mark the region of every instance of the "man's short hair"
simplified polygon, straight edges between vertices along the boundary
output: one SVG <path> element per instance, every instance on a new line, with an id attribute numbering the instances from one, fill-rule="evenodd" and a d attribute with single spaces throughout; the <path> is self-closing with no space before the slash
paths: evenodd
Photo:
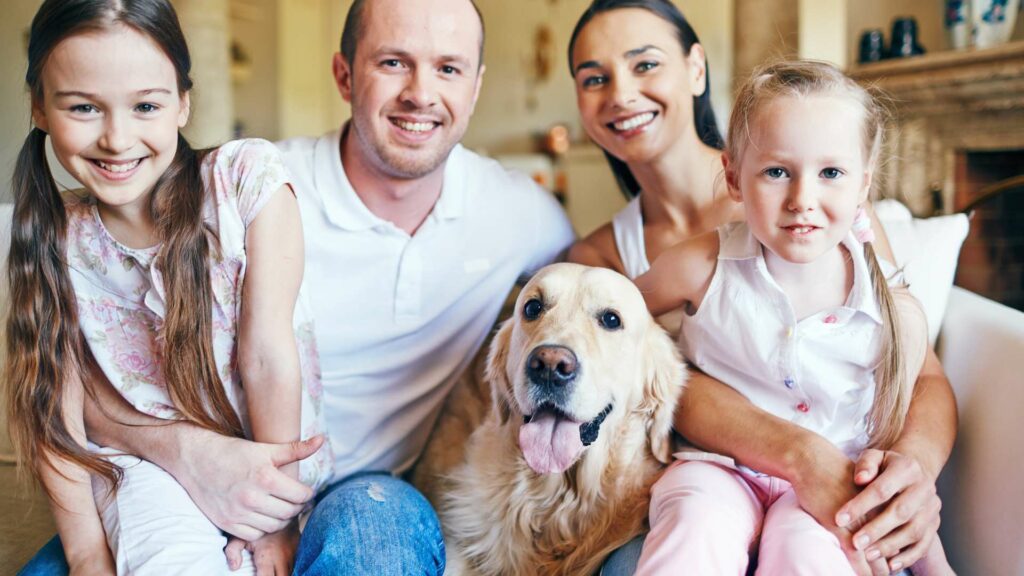
<path id="1" fill-rule="evenodd" d="M 352 67 L 356 51 L 357 43 L 363 32 L 362 15 L 368 0 L 354 0 L 354 1 L 346 17 L 341 39 L 340 52 L 351 68 Z M 483 17 L 474 0 L 468 0 L 474 9 L 479 19 L 481 34 L 479 50 L 479 63 L 478 68 L 483 65 L 484 47 L 484 37 L 485 31 Z"/>

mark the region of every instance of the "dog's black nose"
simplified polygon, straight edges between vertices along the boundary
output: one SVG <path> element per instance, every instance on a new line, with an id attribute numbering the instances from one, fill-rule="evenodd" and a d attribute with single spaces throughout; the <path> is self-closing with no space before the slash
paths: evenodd
<path id="1" fill-rule="evenodd" d="M 562 346 L 555 346 L 543 345 L 535 348 L 530 354 L 527 360 L 527 376 L 534 383 L 560 387 L 569 384 L 576 378 L 578 369 L 578 361 L 572 350 Z"/>

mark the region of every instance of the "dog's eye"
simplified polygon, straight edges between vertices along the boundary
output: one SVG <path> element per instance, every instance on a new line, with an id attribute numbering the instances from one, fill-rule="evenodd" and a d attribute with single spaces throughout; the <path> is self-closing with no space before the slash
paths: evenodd
<path id="1" fill-rule="evenodd" d="M 536 320 L 541 314 L 543 310 L 543 303 L 538 299 L 534 298 L 527 301 L 522 312 L 526 320 Z"/>
<path id="2" fill-rule="evenodd" d="M 602 313 L 599 319 L 601 326 L 608 330 L 618 330 L 623 326 L 620 317 L 615 311 L 608 310 Z"/>

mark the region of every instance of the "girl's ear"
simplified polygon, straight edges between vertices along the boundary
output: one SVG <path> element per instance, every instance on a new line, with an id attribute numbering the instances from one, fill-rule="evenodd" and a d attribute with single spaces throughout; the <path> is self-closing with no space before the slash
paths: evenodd
<path id="1" fill-rule="evenodd" d="M 35 126 L 44 132 L 49 132 L 48 125 L 48 121 L 45 112 L 40 104 L 33 99 L 31 107 L 31 111 L 33 123 Z"/>
<path id="2" fill-rule="evenodd" d="M 180 105 L 180 109 L 178 119 L 178 128 L 184 128 L 188 122 L 190 115 L 190 92 L 186 92 L 181 96 Z"/>
<path id="3" fill-rule="evenodd" d="M 723 152 L 721 156 L 723 167 L 723 171 L 729 195 L 734 201 L 742 202 L 742 197 L 739 190 L 738 181 L 738 176 L 735 171 L 736 165 L 730 161 L 728 154 Z"/>
<path id="4" fill-rule="evenodd" d="M 702 96 L 707 89 L 707 75 L 706 56 L 702 46 L 696 42 L 690 47 L 690 51 L 686 58 L 688 62 L 688 67 L 690 72 L 691 90 L 693 96 L 698 97 Z"/>
<path id="5" fill-rule="evenodd" d="M 868 199 L 873 181 L 873 169 L 869 169 L 864 172 L 863 181 L 863 187 L 859 199 L 858 204 L 862 204 Z"/>

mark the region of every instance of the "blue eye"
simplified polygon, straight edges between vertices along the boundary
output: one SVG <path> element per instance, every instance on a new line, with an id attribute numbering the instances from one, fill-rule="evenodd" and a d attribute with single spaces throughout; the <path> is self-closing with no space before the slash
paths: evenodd
<path id="1" fill-rule="evenodd" d="M 146 114 L 154 112 L 158 110 L 158 106 L 150 103 L 142 103 L 137 105 L 135 109 L 139 112 Z"/>
<path id="2" fill-rule="evenodd" d="M 458 74 L 459 70 L 453 66 L 445 65 L 441 66 L 440 70 L 443 74 L 447 75 L 451 75 Z"/>
<path id="3" fill-rule="evenodd" d="M 612 331 L 619 330 L 622 326 L 621 319 L 617 312 L 610 310 L 604 310 L 599 317 L 599 322 L 601 326 L 607 330 Z"/>
<path id="4" fill-rule="evenodd" d="M 826 179 L 836 179 L 843 175 L 842 171 L 836 168 L 829 167 L 822 170 L 821 172 L 821 176 Z"/>
<path id="5" fill-rule="evenodd" d="M 400 66 L 401 62 L 397 59 L 388 59 L 381 62 L 381 66 L 392 68 L 396 68 Z"/>
<path id="6" fill-rule="evenodd" d="M 74 105 L 69 108 L 70 111 L 76 113 L 86 113 L 97 112 L 98 110 L 96 107 L 90 104 L 82 104 L 78 105 Z"/>
<path id="7" fill-rule="evenodd" d="M 770 178 L 775 179 L 779 179 L 788 176 L 787 170 L 779 167 L 772 167 L 763 171 L 763 173 Z"/>
<path id="8" fill-rule="evenodd" d="M 536 320 L 540 316 L 543 311 L 543 303 L 538 298 L 534 298 L 527 301 L 523 310 L 523 315 L 525 319 L 529 321 Z"/>

